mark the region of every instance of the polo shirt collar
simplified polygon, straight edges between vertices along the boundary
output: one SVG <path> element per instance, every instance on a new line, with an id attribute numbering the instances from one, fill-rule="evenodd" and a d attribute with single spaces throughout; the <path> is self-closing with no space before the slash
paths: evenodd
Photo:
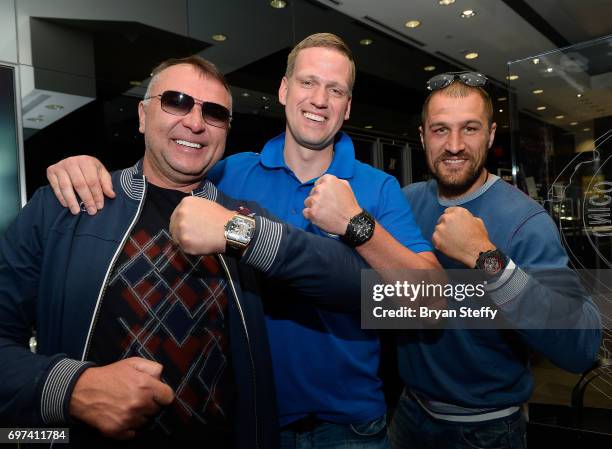
<path id="1" fill-rule="evenodd" d="M 332 161 L 326 173 L 331 174 L 342 179 L 348 179 L 353 177 L 355 158 L 355 153 L 353 143 L 349 136 L 343 132 L 339 132 L 335 139 L 334 146 L 334 153 Z M 267 168 L 283 168 L 290 170 L 285 163 L 283 151 L 284 151 L 285 133 L 283 133 L 267 142 L 261 152 L 260 163 Z"/>

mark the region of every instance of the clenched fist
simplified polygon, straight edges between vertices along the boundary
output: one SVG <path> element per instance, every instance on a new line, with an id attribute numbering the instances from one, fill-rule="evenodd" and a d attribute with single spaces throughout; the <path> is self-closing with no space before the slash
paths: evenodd
<path id="1" fill-rule="evenodd" d="M 467 209 L 460 207 L 448 207 L 440 217 L 434 231 L 432 238 L 432 242 L 435 248 L 449 257 L 461 262 L 469 268 L 474 268 L 480 253 L 486 251 L 491 250 L 496 248 L 489 239 L 487 230 L 482 220 L 472 215 Z"/>
<path id="2" fill-rule="evenodd" d="M 321 177 L 315 182 L 314 186 L 309 195 L 304 202 L 305 208 L 303 212 L 304 217 L 326 232 L 339 235 L 345 235 L 350 218 L 358 214 L 362 211 L 347 180 L 341 180 L 332 175 L 326 174 Z"/>
<path id="3" fill-rule="evenodd" d="M 142 427 L 159 412 L 162 406 L 169 405 L 174 399 L 174 394 L 171 388 L 161 381 L 162 365 L 143 358 L 133 357 L 105 366 L 88 368 L 81 374 L 76 383 L 71 397 L 69 410 L 71 415 L 97 429 L 107 437 L 119 439 L 127 439 L 135 436 L 135 430 Z"/>
<path id="4" fill-rule="evenodd" d="M 206 255 L 224 253 L 226 248 L 225 230 L 223 226 L 237 213 L 228 210 L 215 202 L 205 199 L 191 196 L 183 199 L 176 208 L 171 216 L 169 229 L 173 239 L 182 249 L 185 253 L 193 255 Z"/>

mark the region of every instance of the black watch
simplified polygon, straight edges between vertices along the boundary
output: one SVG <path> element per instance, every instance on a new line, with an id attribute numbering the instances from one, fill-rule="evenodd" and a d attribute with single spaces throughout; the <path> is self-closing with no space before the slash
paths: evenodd
<path id="1" fill-rule="evenodd" d="M 474 268 L 481 270 L 489 277 L 494 277 L 499 275 L 505 268 L 507 264 L 507 259 L 502 250 L 496 249 L 483 252 L 480 253 Z"/>
<path id="2" fill-rule="evenodd" d="M 374 232 L 375 224 L 374 218 L 366 211 L 362 209 L 362 212 L 352 217 L 349 221 L 345 234 L 340 237 L 343 242 L 349 246 L 354 247 L 360 246 L 370 240 Z"/>

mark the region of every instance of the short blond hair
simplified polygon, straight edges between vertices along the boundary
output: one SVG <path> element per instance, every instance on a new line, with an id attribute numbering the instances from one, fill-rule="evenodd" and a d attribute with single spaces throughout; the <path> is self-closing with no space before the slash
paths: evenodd
<path id="1" fill-rule="evenodd" d="M 347 44 L 337 35 L 330 33 L 316 33 L 305 38 L 294 47 L 288 56 L 285 75 L 287 78 L 291 77 L 294 71 L 296 58 L 300 51 L 309 48 L 327 48 L 335 50 L 346 56 L 350 63 L 349 93 L 352 93 L 356 76 L 356 71 L 354 59 L 351 51 Z"/>
<path id="2" fill-rule="evenodd" d="M 481 87 L 477 87 L 469 86 L 459 81 L 455 80 L 451 84 L 444 88 L 436 90 L 430 93 L 423 104 L 421 116 L 422 125 L 424 126 L 427 120 L 428 108 L 431 99 L 435 94 L 445 95 L 454 98 L 464 98 L 473 92 L 477 93 L 482 99 L 484 103 L 485 113 L 490 130 L 493 122 L 493 107 L 490 95 Z"/>

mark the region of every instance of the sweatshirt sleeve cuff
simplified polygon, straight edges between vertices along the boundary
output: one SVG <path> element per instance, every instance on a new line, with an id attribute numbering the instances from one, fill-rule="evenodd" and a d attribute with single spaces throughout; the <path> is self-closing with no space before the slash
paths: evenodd
<path id="1" fill-rule="evenodd" d="M 494 304 L 498 306 L 501 306 L 509 302 L 521 294 L 521 293 L 529 281 L 529 277 L 521 268 L 516 266 L 511 259 L 501 276 L 493 282 L 487 283 L 485 288 Z"/>
<path id="2" fill-rule="evenodd" d="M 66 423 L 70 417 L 68 412 L 70 400 L 74 386 L 79 376 L 84 370 L 95 365 L 90 362 L 85 362 L 66 358 L 61 360 L 51 368 L 43 387 L 41 399 L 41 414 L 43 421 L 47 424 Z"/>
<path id="3" fill-rule="evenodd" d="M 242 258 L 243 263 L 251 266 L 261 271 L 266 272 L 269 270 L 277 256 L 282 238 L 282 224 L 273 221 L 261 216 L 256 216 L 256 232 L 247 250 Z"/>

